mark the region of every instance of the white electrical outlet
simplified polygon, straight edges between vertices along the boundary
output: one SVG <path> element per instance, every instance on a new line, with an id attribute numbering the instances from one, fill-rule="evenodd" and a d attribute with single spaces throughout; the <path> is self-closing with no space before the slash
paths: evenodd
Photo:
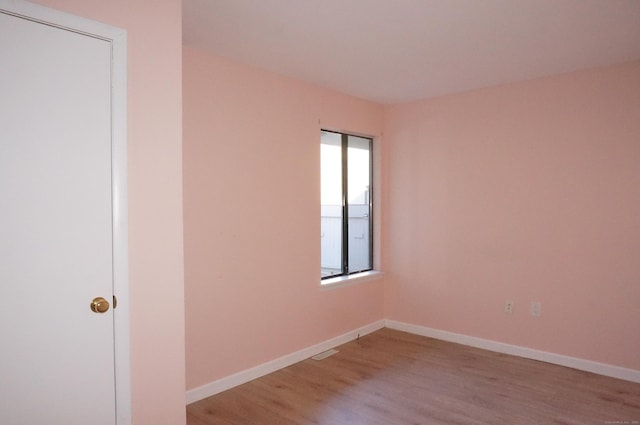
<path id="1" fill-rule="evenodd" d="M 511 300 L 506 300 L 504 305 L 504 309 L 505 313 L 509 313 L 509 314 L 513 313 L 514 306 L 514 302 Z"/>
<path id="2" fill-rule="evenodd" d="M 541 315 L 541 303 L 538 301 L 532 301 L 531 304 L 531 316 L 538 317 L 542 316 Z"/>

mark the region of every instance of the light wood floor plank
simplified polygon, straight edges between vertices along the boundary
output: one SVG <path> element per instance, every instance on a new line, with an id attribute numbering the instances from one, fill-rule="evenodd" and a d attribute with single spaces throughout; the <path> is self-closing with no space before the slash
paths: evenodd
<path id="1" fill-rule="evenodd" d="M 383 329 L 337 348 L 339 353 L 319 361 L 309 359 L 243 385 L 187 406 L 188 425 L 358 425 L 449 424 L 472 425 L 516 424 L 521 425 L 557 424 L 572 425 L 640 425 L 640 384 L 610 378 L 568 368 L 437 340 L 388 329 Z"/>

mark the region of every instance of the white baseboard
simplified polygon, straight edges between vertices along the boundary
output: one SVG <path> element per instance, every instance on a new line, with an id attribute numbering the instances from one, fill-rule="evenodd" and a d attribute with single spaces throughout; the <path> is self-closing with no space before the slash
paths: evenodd
<path id="1" fill-rule="evenodd" d="M 195 402 L 219 393 L 291 365 L 348 342 L 356 339 L 358 335 L 362 336 L 377 331 L 385 326 L 385 320 L 380 320 L 331 339 L 254 367 L 220 379 L 196 388 L 186 391 L 186 398 L 187 404 Z"/>
<path id="2" fill-rule="evenodd" d="M 568 367 L 624 380 L 640 383 L 640 371 L 602 363 L 567 356 L 533 349 L 499 342 L 445 331 L 391 320 L 385 320 L 385 327 L 414 334 L 493 351 Z"/>
<path id="3" fill-rule="evenodd" d="M 470 336 L 392 320 L 380 320 L 370 324 L 317 344 L 254 367 L 234 374 L 190 390 L 186 391 L 186 400 L 188 404 L 201 400 L 281 369 L 353 340 L 357 338 L 376 331 L 384 327 L 410 333 L 502 353 L 559 365 L 633 382 L 640 383 L 640 371 L 538 350 Z"/>

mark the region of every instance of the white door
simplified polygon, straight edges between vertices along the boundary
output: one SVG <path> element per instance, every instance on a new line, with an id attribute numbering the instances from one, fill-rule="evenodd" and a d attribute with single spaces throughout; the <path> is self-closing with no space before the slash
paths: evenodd
<path id="1" fill-rule="evenodd" d="M 103 39 L 0 12 L 0 425 L 114 425 L 116 421 L 115 394 L 113 282 L 111 43 Z M 89 305 L 95 297 L 102 297 L 111 305 L 105 313 L 93 312 Z"/>

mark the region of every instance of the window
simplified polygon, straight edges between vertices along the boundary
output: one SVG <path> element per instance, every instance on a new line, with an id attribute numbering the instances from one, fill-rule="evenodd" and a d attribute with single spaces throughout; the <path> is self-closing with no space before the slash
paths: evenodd
<path id="1" fill-rule="evenodd" d="M 372 179 L 372 139 L 358 136 L 323 130 L 321 134 L 321 278 L 324 279 L 372 270 L 373 264 Z"/>

